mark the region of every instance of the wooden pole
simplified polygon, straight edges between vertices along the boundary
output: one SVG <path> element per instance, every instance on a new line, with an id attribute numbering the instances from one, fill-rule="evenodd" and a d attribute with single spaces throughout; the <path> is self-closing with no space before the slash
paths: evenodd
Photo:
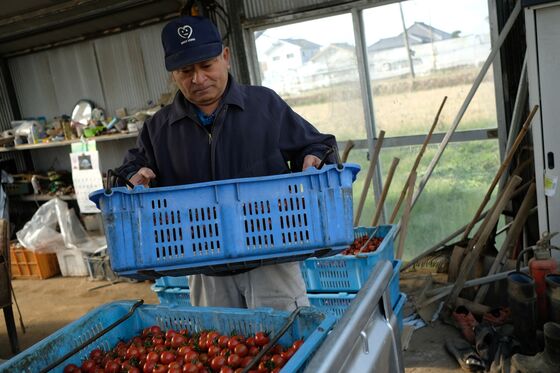
<path id="1" fill-rule="evenodd" d="M 462 263 L 460 272 L 455 282 L 454 287 L 446 303 L 449 309 L 453 308 L 458 297 L 463 288 L 465 282 L 470 274 L 475 263 L 483 249 L 487 240 L 507 203 L 508 203 L 517 186 L 522 180 L 519 176 L 513 176 L 508 182 L 504 190 L 492 209 L 491 214 L 487 217 L 487 221 L 482 230 L 475 245 L 472 246 L 472 250 L 468 252 Z"/>
<path id="2" fill-rule="evenodd" d="M 521 11 L 521 2 L 517 0 L 516 4 L 504 26 L 500 33 L 498 38 L 475 80 L 452 124 L 439 146 L 438 150 L 420 181 L 412 203 L 414 205 L 418 199 L 443 153 L 452 136 L 456 130 L 462 118 L 493 61 L 495 56 L 499 52 L 502 45 L 512 28 L 517 18 Z"/>
<path id="3" fill-rule="evenodd" d="M 367 174 L 362 191 L 358 206 L 355 213 L 354 222 L 354 226 L 358 226 L 361 215 L 367 195 L 368 190 L 374 174 L 374 172 L 385 135 L 385 131 L 381 130 L 378 138 L 375 143 L 373 151 L 370 157 L 370 162 Z"/>
<path id="4" fill-rule="evenodd" d="M 377 226 L 379 218 L 383 209 L 384 203 L 389 189 L 394 175 L 395 171 L 400 159 L 396 157 L 394 157 L 387 176 L 385 180 L 383 188 L 382 193 L 378 202 L 374 216 L 372 220 L 371 226 Z"/>
<path id="5" fill-rule="evenodd" d="M 394 208 L 391 216 L 388 223 L 392 224 L 395 220 L 397 214 L 405 197 L 409 182 L 412 172 L 416 172 L 418 166 L 421 160 L 429 142 L 438 123 L 440 115 L 445 104 L 448 96 L 444 96 L 433 122 L 431 127 L 425 139 L 417 156 L 402 190 L 398 200 Z"/>
<path id="6" fill-rule="evenodd" d="M 524 198 L 516 216 L 503 244 L 498 253 L 487 275 L 492 275 L 501 269 L 503 263 L 502 262 L 508 252 L 512 249 L 520 234 L 521 234 L 526 221 L 535 202 L 535 194 L 536 186 L 534 181 L 530 186 Z M 483 302 L 488 290 L 488 285 L 484 285 L 479 288 L 474 300 L 475 302 L 479 303 Z"/>
<path id="7" fill-rule="evenodd" d="M 348 140 L 343 151 L 343 154 L 341 159 L 342 163 L 346 163 L 350 152 L 355 145 L 355 144 L 352 140 Z"/>
<path id="8" fill-rule="evenodd" d="M 538 105 L 535 105 L 531 111 L 526 121 L 517 136 L 515 141 L 501 165 L 492 182 L 484 198 L 474 216 L 473 219 L 465 231 L 462 238 L 465 240 L 468 236 L 480 214 L 490 199 L 493 191 L 495 187 L 499 181 L 502 175 L 509 166 L 517 149 L 521 143 L 531 124 L 532 120 L 538 109 Z"/>
<path id="9" fill-rule="evenodd" d="M 410 216 L 411 208 L 412 197 L 414 193 L 414 188 L 416 180 L 416 172 L 413 172 L 409 181 L 408 190 L 406 198 L 406 202 L 405 208 L 401 222 L 402 222 L 399 241 L 399 245 L 397 250 L 396 259 L 401 259 L 404 251 L 404 245 L 407 233 L 407 229 Z"/>

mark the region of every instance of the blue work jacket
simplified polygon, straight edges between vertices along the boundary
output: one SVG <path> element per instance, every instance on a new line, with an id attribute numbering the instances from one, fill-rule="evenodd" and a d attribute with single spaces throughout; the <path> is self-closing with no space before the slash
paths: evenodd
<path id="1" fill-rule="evenodd" d="M 132 175 L 142 167 L 148 167 L 156 173 L 156 186 L 168 186 L 236 178 L 263 176 L 301 170 L 304 156 L 312 153 L 320 158 L 332 147 L 336 146 L 335 136 L 320 133 L 307 121 L 293 111 L 283 99 L 272 90 L 261 86 L 238 85 L 230 74 L 227 88 L 218 108 L 213 124 L 207 128 L 199 122 L 194 105 L 187 101 L 180 91 L 176 94 L 173 103 L 163 108 L 144 124 L 137 141 L 137 147 L 128 151 L 124 163 L 119 169 L 121 175 Z M 331 164 L 334 160 L 331 155 L 327 162 Z"/>

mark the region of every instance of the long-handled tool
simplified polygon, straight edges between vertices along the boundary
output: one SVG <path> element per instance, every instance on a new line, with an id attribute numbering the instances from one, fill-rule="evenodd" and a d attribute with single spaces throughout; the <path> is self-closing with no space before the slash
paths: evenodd
<path id="1" fill-rule="evenodd" d="M 396 259 L 402 259 L 403 254 L 404 250 L 404 245 L 407 233 L 408 225 L 410 219 L 411 205 L 412 201 L 412 197 L 414 193 L 414 187 L 416 180 L 416 173 L 415 171 L 411 174 L 411 178 L 409 180 L 406 202 L 405 210 L 402 217 L 401 222 L 401 228 L 399 233 L 400 235 L 398 249 L 397 247 Z"/>
<path id="2" fill-rule="evenodd" d="M 350 152 L 353 148 L 355 145 L 355 144 L 352 140 L 348 140 L 346 143 L 345 148 L 344 147 L 342 158 L 341 156 L 342 163 L 346 163 Z"/>
<path id="3" fill-rule="evenodd" d="M 383 209 L 385 200 L 393 178 L 395 171 L 400 159 L 396 157 L 394 157 L 387 176 L 384 182 L 383 189 L 377 205 L 376 210 L 372 219 L 371 226 L 377 226 L 379 218 Z"/>
<path id="4" fill-rule="evenodd" d="M 440 115 L 445 104 L 448 96 L 444 96 L 430 129 L 424 140 L 424 141 L 407 178 L 400 195 L 394 208 L 391 216 L 389 222 L 391 224 L 395 221 L 397 214 L 405 197 L 408 186 L 412 173 L 417 171 L 417 168 L 430 141 L 434 131 L 438 123 Z"/>
<path id="5" fill-rule="evenodd" d="M 385 131 L 381 130 L 378 138 L 375 144 L 373 151 L 370 155 L 370 162 L 366 178 L 365 179 L 364 184 L 358 206 L 355 213 L 354 220 L 354 226 L 358 226 L 359 222 L 362 212 L 369 188 L 370 184 L 372 180 L 377 163 L 384 138 L 385 134 Z"/>

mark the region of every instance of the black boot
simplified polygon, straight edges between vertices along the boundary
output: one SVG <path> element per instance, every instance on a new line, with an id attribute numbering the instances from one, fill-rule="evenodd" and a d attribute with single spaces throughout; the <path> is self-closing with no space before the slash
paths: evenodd
<path id="1" fill-rule="evenodd" d="M 556 373 L 560 372 L 560 324 L 552 322 L 548 322 L 544 326 L 545 347 L 544 351 L 532 356 L 528 356 L 519 354 L 515 354 L 511 360 L 511 373 Z"/>

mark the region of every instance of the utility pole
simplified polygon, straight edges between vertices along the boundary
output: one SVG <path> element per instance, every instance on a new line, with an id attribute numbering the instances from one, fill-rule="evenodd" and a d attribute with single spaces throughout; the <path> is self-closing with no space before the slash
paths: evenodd
<path id="1" fill-rule="evenodd" d="M 410 70 L 411 76 L 414 80 L 415 76 L 413 62 L 409 45 L 408 34 L 405 23 L 404 15 L 402 7 L 402 3 L 399 2 L 399 7 L 400 11 L 403 30 L 403 34 L 404 42 L 406 50 L 409 63 Z"/>

